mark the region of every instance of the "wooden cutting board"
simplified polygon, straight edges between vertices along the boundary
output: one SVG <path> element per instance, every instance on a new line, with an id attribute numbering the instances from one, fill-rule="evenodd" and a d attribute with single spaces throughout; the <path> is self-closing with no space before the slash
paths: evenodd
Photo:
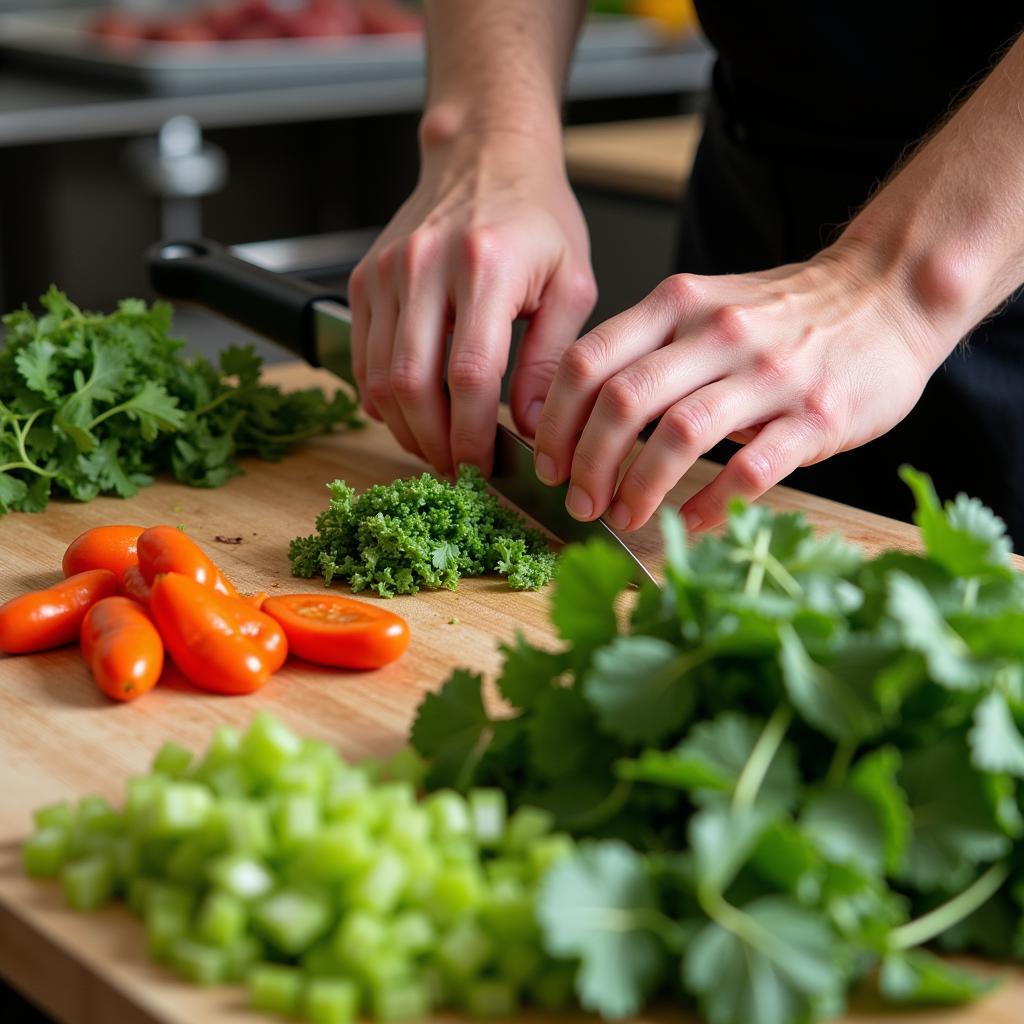
<path id="1" fill-rule="evenodd" d="M 410 620 L 413 642 L 401 660 L 378 673 L 346 674 L 291 662 L 260 693 L 244 698 L 215 697 L 169 679 L 135 705 L 114 705 L 97 692 L 76 649 L 0 661 L 0 973 L 60 1020 L 80 1024 L 224 1024 L 270 1020 L 245 1011 L 242 988 L 195 989 L 147 961 L 141 924 L 120 907 L 82 916 L 64 908 L 56 884 L 27 881 L 20 872 L 19 843 L 31 829 L 31 810 L 42 804 L 95 792 L 119 802 L 127 776 L 145 771 L 155 750 L 166 738 L 200 749 L 217 723 L 245 724 L 258 710 L 268 709 L 301 733 L 334 742 L 348 758 L 387 753 L 400 746 L 422 692 L 440 685 L 455 665 L 493 673 L 499 665 L 495 644 L 521 630 L 533 641 L 551 641 L 544 593 L 514 593 L 496 579 L 466 580 L 456 593 L 440 592 L 396 599 L 387 605 Z M 279 464 L 246 463 L 246 473 L 219 490 L 197 490 L 162 481 L 130 500 L 100 499 L 84 505 L 57 501 L 43 515 L 12 515 L 0 520 L 0 600 L 56 581 L 65 545 L 88 527 L 110 523 L 179 524 L 212 555 L 241 590 L 277 593 L 317 589 L 320 583 L 290 578 L 286 547 L 294 535 L 311 532 L 314 515 L 327 503 L 326 482 L 340 476 L 359 489 L 421 471 L 424 467 L 397 447 L 383 427 L 372 425 L 364 431 L 319 438 Z M 803 510 L 821 530 L 836 530 L 869 549 L 914 545 L 914 531 L 905 525 L 779 487 L 766 499 L 773 507 Z M 1014 973 L 996 994 L 974 1007 L 926 1015 L 928 1020 L 959 1024 L 1017 1024 L 1024 1019 L 1024 973 Z M 331 376 L 296 364 L 274 369 L 268 376 L 287 387 L 334 385 Z M 659 564 L 657 530 L 649 527 L 630 542 L 653 566 Z M 711 468 L 699 464 L 671 496 L 676 504 L 709 478 Z M 866 1011 L 847 1018 L 846 1024 L 910 1020 L 904 1016 Z M 220 543 L 216 537 L 243 538 L 239 544 Z"/>

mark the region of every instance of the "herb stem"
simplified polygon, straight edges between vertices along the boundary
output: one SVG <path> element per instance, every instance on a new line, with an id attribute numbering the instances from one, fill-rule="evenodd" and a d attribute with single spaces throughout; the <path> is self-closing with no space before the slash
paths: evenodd
<path id="1" fill-rule="evenodd" d="M 769 719 L 757 740 L 745 764 L 737 781 L 733 796 L 732 805 L 734 809 L 745 809 L 753 805 L 792 719 L 792 711 L 788 705 L 780 704 Z"/>
<path id="2" fill-rule="evenodd" d="M 838 786 L 845 780 L 851 761 L 857 745 L 855 741 L 848 739 L 844 739 L 838 742 L 829 766 L 826 777 L 827 784 L 831 786 Z"/>
<path id="3" fill-rule="evenodd" d="M 721 927 L 735 935 L 748 945 L 756 949 L 771 960 L 776 960 L 775 948 L 777 944 L 772 936 L 748 915 L 725 900 L 721 894 L 715 890 L 698 887 L 698 902 L 711 919 Z"/>
<path id="4" fill-rule="evenodd" d="M 325 432 L 325 428 L 322 423 L 310 428 L 290 434 L 275 435 L 264 432 L 250 425 L 245 426 L 246 432 L 261 441 L 278 444 L 288 444 L 307 439 Z"/>
<path id="5" fill-rule="evenodd" d="M 767 527 L 761 527 L 756 534 L 750 558 L 750 565 L 744 587 L 744 594 L 748 596 L 757 596 L 760 592 L 763 583 L 766 567 L 765 562 L 769 552 L 771 537 L 771 530 Z"/>
<path id="6" fill-rule="evenodd" d="M 936 937 L 973 913 L 991 898 L 1005 882 L 1010 872 L 1007 862 L 996 862 L 961 893 L 918 918 L 893 929 L 889 936 L 889 949 L 894 950 L 905 950 L 922 944 Z"/>
<path id="7" fill-rule="evenodd" d="M 224 391 L 219 395 L 197 409 L 193 410 L 193 415 L 198 417 L 206 414 L 232 398 L 238 393 L 238 389 L 233 388 Z"/>
<path id="8" fill-rule="evenodd" d="M 976 607 L 977 599 L 980 587 L 980 580 L 976 577 L 970 577 L 964 581 L 964 587 L 963 600 L 962 604 L 965 611 L 972 611 Z"/>

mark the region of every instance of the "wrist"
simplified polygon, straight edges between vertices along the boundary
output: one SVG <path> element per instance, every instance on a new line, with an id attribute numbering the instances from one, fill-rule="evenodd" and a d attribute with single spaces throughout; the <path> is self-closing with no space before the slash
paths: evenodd
<path id="1" fill-rule="evenodd" d="M 511 106 L 504 109 L 488 109 L 485 104 L 468 104 L 446 100 L 429 104 L 419 124 L 419 143 L 422 162 L 427 163 L 460 150 L 497 151 L 511 150 L 516 152 L 542 150 L 548 154 L 561 152 L 561 126 L 557 106 L 552 102 L 548 111 L 542 104 L 528 112 Z"/>

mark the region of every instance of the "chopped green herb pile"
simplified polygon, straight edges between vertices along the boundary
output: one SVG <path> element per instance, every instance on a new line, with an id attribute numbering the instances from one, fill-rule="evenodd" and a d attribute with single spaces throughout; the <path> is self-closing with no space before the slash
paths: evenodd
<path id="1" fill-rule="evenodd" d="M 576 988 L 582 1004 L 611 1018 L 636 1013 L 655 998 L 694 999 L 710 1024 L 794 1024 L 840 1013 L 850 987 L 869 980 L 893 1003 L 937 1004 L 969 1001 L 990 985 L 934 956 L 932 948 L 1024 960 L 1024 581 L 1012 568 L 1003 523 L 966 496 L 941 506 L 927 478 L 907 469 L 925 554 L 890 551 L 870 559 L 834 537 L 817 539 L 801 516 L 737 505 L 724 534 L 687 545 L 677 516 L 665 516 L 666 583 L 644 586 L 627 620 L 615 609 L 632 570 L 624 555 L 600 544 L 568 548 L 562 558 L 550 612 L 563 647 L 540 651 L 521 639 L 507 648 L 498 686 L 514 713 L 494 719 L 483 706 L 480 678 L 462 670 L 422 703 L 412 733 L 412 744 L 429 762 L 429 786 L 501 786 L 513 805 L 548 808 L 560 826 L 588 839 L 546 876 L 537 910 L 550 954 L 581 958 Z"/>
<path id="2" fill-rule="evenodd" d="M 509 1016 L 524 1003 L 559 1011 L 572 1002 L 573 964 L 545 956 L 534 911 L 540 880 L 550 867 L 573 851 L 571 838 L 551 831 L 551 815 L 529 808 L 507 816 L 504 794 L 484 788 L 463 796 L 447 790 L 416 801 L 419 762 L 406 751 L 383 763 L 345 764 L 329 744 L 300 738 L 274 718 L 261 713 L 244 733 L 222 725 L 201 757 L 171 741 L 158 750 L 150 773 L 129 779 L 124 804 L 117 810 L 99 795 L 45 807 L 35 813 L 36 831 L 23 847 L 24 868 L 32 877 L 59 877 L 68 906 L 86 912 L 121 897 L 144 919 L 149 954 L 195 985 L 246 981 L 252 1008 L 320 1024 L 353 1024 L 368 1014 L 383 1022 L 420 1018 L 446 1006 L 482 1016 Z"/>
<path id="3" fill-rule="evenodd" d="M 5 316 L 6 342 L 0 350 L 0 515 L 8 511 L 42 511 L 53 492 L 86 502 L 104 492 L 129 498 L 163 471 L 192 486 L 217 487 L 239 472 L 237 457 L 249 454 L 276 461 L 295 443 L 335 426 L 358 426 L 354 399 L 340 391 L 329 401 L 318 388 L 286 394 L 259 381 L 261 362 L 250 347 L 231 347 L 221 353 L 217 368 L 201 357 L 186 361 L 181 354 L 183 342 L 170 336 L 172 307 L 128 298 L 110 316 L 83 312 L 54 287 L 41 300 L 45 312 L 39 316 L 25 309 Z"/>
<path id="4" fill-rule="evenodd" d="M 416 593 L 421 589 L 455 589 L 460 578 L 493 572 L 506 576 L 512 589 L 538 589 L 550 581 L 557 562 L 542 532 L 529 528 L 518 513 L 500 504 L 488 490 L 478 469 L 464 466 L 455 485 L 427 474 L 371 487 L 359 495 L 341 480 L 329 484 L 330 504 L 316 519 L 316 534 L 293 540 L 289 552 L 293 575 L 308 578 L 321 574 L 328 586 L 335 577 L 347 579 L 354 591 L 373 589 L 382 597 Z"/>

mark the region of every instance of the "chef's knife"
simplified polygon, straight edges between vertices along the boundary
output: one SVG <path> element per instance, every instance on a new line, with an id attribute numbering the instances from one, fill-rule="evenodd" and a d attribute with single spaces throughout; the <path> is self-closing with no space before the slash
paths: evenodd
<path id="1" fill-rule="evenodd" d="M 170 298 L 197 302 L 270 338 L 315 366 L 324 367 L 356 388 L 351 361 L 351 316 L 340 295 L 267 270 L 237 258 L 220 244 L 204 240 L 161 244 L 151 249 L 148 256 L 150 282 L 157 292 Z M 493 488 L 563 542 L 584 542 L 596 536 L 623 549 L 643 576 L 653 581 L 653 576 L 632 551 L 600 520 L 584 523 L 572 518 L 565 509 L 566 485 L 551 487 L 540 482 L 535 475 L 532 448 L 509 428 L 497 424 L 494 467 L 489 483 Z"/>

